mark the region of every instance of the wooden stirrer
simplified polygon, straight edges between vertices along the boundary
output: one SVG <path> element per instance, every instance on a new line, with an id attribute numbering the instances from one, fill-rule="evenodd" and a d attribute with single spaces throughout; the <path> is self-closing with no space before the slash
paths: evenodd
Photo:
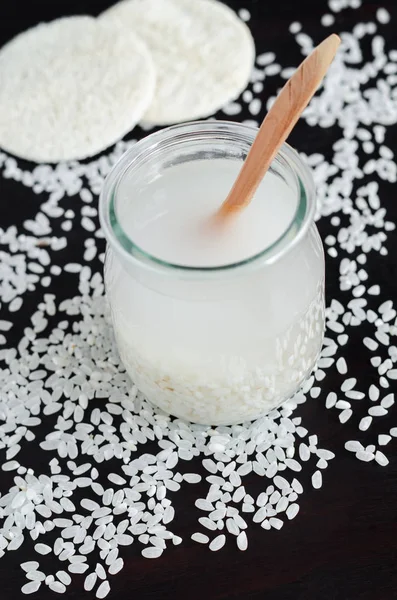
<path id="1" fill-rule="evenodd" d="M 218 212 L 217 216 L 222 218 L 239 211 L 249 204 L 276 154 L 285 141 L 319 86 L 335 56 L 337 50 L 340 44 L 340 39 L 336 34 L 332 34 L 321 43 L 301 64 L 293 75 L 284 86 L 263 122 L 239 174 L 228 196 Z"/>

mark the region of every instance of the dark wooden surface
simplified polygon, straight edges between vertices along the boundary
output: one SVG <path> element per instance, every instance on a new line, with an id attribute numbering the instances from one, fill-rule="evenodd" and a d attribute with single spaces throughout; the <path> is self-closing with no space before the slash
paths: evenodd
<path id="1" fill-rule="evenodd" d="M 185 600 L 232 600 L 391 600 L 397 597 L 397 464 L 395 439 L 385 450 L 391 459 L 389 467 L 361 463 L 343 450 L 345 440 L 357 438 L 358 417 L 341 427 L 336 412 L 325 411 L 324 400 L 327 391 L 339 387 L 342 378 L 332 369 L 319 400 L 307 402 L 300 410 L 309 429 L 320 436 L 321 445 L 334 451 L 336 456 L 325 473 L 323 488 L 316 491 L 308 485 L 302 497 L 300 515 L 280 531 L 263 531 L 260 527 L 250 528 L 248 550 L 242 553 L 229 541 L 220 552 L 214 553 L 190 540 L 201 512 L 193 507 L 198 487 L 190 486 L 174 500 L 178 514 L 172 529 L 185 538 L 182 545 L 168 549 L 160 559 L 150 561 L 142 558 L 134 547 L 124 549 L 125 569 L 111 580 L 110 600 Z M 250 25 L 255 37 L 258 51 L 274 50 L 284 67 L 299 63 L 297 47 L 287 27 L 294 20 L 301 21 L 305 30 L 319 42 L 328 32 L 319 25 L 321 15 L 327 12 L 325 0 L 278 0 L 229 0 L 228 4 L 234 8 L 248 8 L 252 14 Z M 0 7 L 0 43 L 41 20 L 48 20 L 67 14 L 97 14 L 111 3 L 107 0 L 66 0 L 30 2 L 2 0 Z M 25 560 L 35 560 L 32 544 L 29 540 L 23 547 L 0 560 L 1 600 L 21 599 L 20 587 L 26 582 L 19 565 Z M 2 180 L 0 184 L 1 202 L 1 227 L 27 217 L 33 210 L 29 191 L 22 186 Z M 385 299 L 396 298 L 395 258 L 397 254 L 396 234 L 388 242 L 389 258 L 379 266 L 377 254 L 369 260 L 368 271 L 374 283 L 382 283 Z M 291 137 L 292 144 L 302 151 L 319 151 L 327 154 L 336 134 L 332 130 L 304 129 L 299 125 Z M 336 16 L 335 32 L 349 30 L 357 21 L 373 19 L 378 6 L 377 2 L 365 2 L 359 10 L 348 10 Z M 366 370 L 368 359 L 357 340 L 363 336 L 365 328 L 360 328 L 357 339 L 349 340 L 348 351 L 354 372 L 362 374 L 362 390 L 367 390 L 370 382 Z M 393 0 L 382 2 L 396 18 L 392 23 L 382 29 L 391 47 L 397 48 L 396 26 L 397 14 Z M 328 261 L 327 293 L 329 298 L 339 296 L 337 265 Z M 382 202 L 388 209 L 390 219 L 397 220 L 395 187 L 388 185 L 382 196 Z M 75 600 L 92 596 L 82 590 L 83 576 L 73 576 L 73 584 L 68 588 L 67 597 Z M 367 435 L 368 444 L 375 440 L 378 433 L 388 430 L 383 419 Z M 280 82 L 274 77 L 262 93 L 265 99 Z M 251 480 L 252 489 L 258 493 L 266 484 L 257 477 Z M 43 587 L 37 596 L 41 599 L 54 598 L 54 593 Z M 387 427 L 395 426 L 397 409 L 391 409 Z M 1 473 L 0 489 L 3 493 L 11 478 Z M 388 135 L 389 146 L 397 140 L 395 127 Z M 51 558 L 43 557 L 42 563 L 51 573 Z M 319 223 L 323 237 L 328 232 L 326 223 Z M 29 462 L 35 467 L 34 452 Z"/>

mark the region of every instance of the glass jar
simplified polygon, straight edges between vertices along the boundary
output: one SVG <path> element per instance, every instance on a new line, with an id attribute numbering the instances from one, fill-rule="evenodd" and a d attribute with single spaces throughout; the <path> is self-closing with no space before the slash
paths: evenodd
<path id="1" fill-rule="evenodd" d="M 108 244 L 105 265 L 105 281 L 120 357 L 130 377 L 147 399 L 168 413 L 187 420 L 208 425 L 233 424 L 254 419 L 269 412 L 293 395 L 314 367 L 321 348 L 324 332 L 324 255 L 321 240 L 314 222 L 315 190 L 311 174 L 296 152 L 285 144 L 272 163 L 271 170 L 286 183 L 296 196 L 296 209 L 293 219 L 276 242 L 248 260 L 219 267 L 196 268 L 167 263 L 141 250 L 127 232 L 129 211 L 151 181 L 161 179 L 166 171 L 182 163 L 200 160 L 229 160 L 243 162 L 257 133 L 255 129 L 239 124 L 217 121 L 206 121 L 185 124 L 164 129 L 141 140 L 121 158 L 107 178 L 100 199 L 100 219 Z"/>

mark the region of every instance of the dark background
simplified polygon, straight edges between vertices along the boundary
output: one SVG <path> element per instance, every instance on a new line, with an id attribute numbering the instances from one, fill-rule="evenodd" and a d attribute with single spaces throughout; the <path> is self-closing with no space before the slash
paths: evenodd
<path id="1" fill-rule="evenodd" d="M 357 431 L 357 425 L 366 410 L 360 411 L 344 426 L 340 425 L 336 411 L 325 411 L 324 402 L 327 392 L 340 386 L 341 378 L 332 367 L 327 374 L 320 399 L 306 403 L 299 411 L 309 432 L 319 434 L 320 446 L 334 450 L 336 457 L 324 474 L 324 484 L 321 490 L 312 490 L 309 481 L 302 477 L 305 488 L 298 517 L 279 531 L 264 531 L 257 526 L 249 529 L 249 549 L 242 554 L 230 539 L 221 551 L 214 553 L 190 540 L 190 535 L 197 530 L 197 517 L 203 515 L 193 506 L 198 489 L 191 485 L 177 495 L 174 531 L 184 537 L 183 545 L 169 548 L 160 559 L 150 561 L 142 558 L 134 546 L 124 549 L 124 571 L 110 578 L 112 590 L 108 597 L 112 600 L 198 599 L 297 600 L 391 600 L 397 597 L 397 466 L 395 440 L 384 449 L 391 461 L 385 469 L 374 463 L 361 463 L 343 449 L 346 440 L 358 439 L 375 444 L 378 433 L 386 433 L 395 423 L 396 408 L 391 409 L 390 416 L 377 421 L 365 435 Z M 235 9 L 248 8 L 252 16 L 249 25 L 255 37 L 258 53 L 273 50 L 283 66 L 294 66 L 301 60 L 299 50 L 288 28 L 293 20 L 301 21 L 304 30 L 318 42 L 329 32 L 350 31 L 356 22 L 374 20 L 377 7 L 385 6 L 395 18 L 380 30 L 391 48 L 397 48 L 396 24 L 397 12 L 393 2 L 364 2 L 361 8 L 336 14 L 335 26 L 325 29 L 320 24 L 320 17 L 328 11 L 325 0 L 278 0 L 230 0 L 226 3 Z M 0 0 L 0 46 L 21 31 L 41 21 L 74 14 L 98 14 L 112 3 L 107 0 L 29 2 Z M 35 213 L 37 199 L 21 184 L 0 180 L 0 226 L 17 223 Z M 1 600 L 24 598 L 19 588 L 27 581 L 19 566 L 22 561 L 37 559 L 29 539 L 18 551 L 9 553 L 0 562 Z M 397 253 L 396 234 L 388 239 L 389 257 L 371 255 L 368 266 L 371 284 L 381 283 L 384 300 L 395 298 L 397 289 L 395 259 Z M 319 151 L 327 155 L 333 142 L 340 133 L 333 130 L 311 129 L 301 122 L 290 137 L 291 144 L 305 152 Z M 363 325 L 350 339 L 346 352 L 354 375 L 358 377 L 358 389 L 367 390 L 371 382 L 371 373 L 367 369 L 369 355 L 363 352 L 361 340 L 366 331 Z M 388 211 L 388 218 L 397 222 L 396 186 L 381 184 L 381 201 Z M 338 260 L 327 263 L 327 299 L 341 296 L 338 283 Z M 72 599 L 95 597 L 83 590 L 83 576 L 74 575 L 66 596 Z M 83 230 L 73 229 L 76 244 L 68 244 L 63 262 L 73 261 L 72 252 L 79 253 L 84 239 Z M 263 98 L 273 94 L 282 81 L 276 77 L 266 81 Z M 386 142 L 392 149 L 397 148 L 396 127 L 389 129 Z M 43 586 L 35 597 L 40 599 L 55 598 L 54 593 Z M 37 296 L 28 294 L 25 313 L 37 306 Z M 257 477 L 252 483 L 257 494 L 267 485 Z M 319 228 L 323 238 L 329 230 L 327 222 L 320 222 Z M 0 489 L 8 485 L 8 474 L 1 474 Z M 42 453 L 37 458 L 37 468 L 45 472 Z M 47 572 L 51 572 L 51 561 L 39 558 Z M 75 208 L 78 199 L 68 199 L 69 206 Z M 15 344 L 22 329 L 15 326 Z M 35 466 L 34 449 L 29 462 Z M 61 300 L 61 289 L 55 292 Z M 237 118 L 250 118 L 247 113 Z M 382 301 L 374 299 L 376 307 Z"/>

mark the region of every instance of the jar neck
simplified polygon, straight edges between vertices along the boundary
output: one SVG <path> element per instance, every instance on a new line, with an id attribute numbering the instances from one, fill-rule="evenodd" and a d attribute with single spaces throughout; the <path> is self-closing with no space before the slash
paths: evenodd
<path id="1" fill-rule="evenodd" d="M 239 124 L 220 121 L 204 121 L 184 124 L 164 129 L 143 139 L 126 152 L 113 169 L 106 181 L 101 194 L 99 206 L 101 224 L 108 242 L 117 256 L 121 258 L 124 264 L 160 273 L 165 276 L 203 280 L 223 277 L 243 271 L 247 272 L 275 262 L 295 247 L 306 233 L 314 219 L 315 203 L 315 194 L 314 183 L 310 172 L 297 153 L 289 145 L 284 144 L 271 165 L 271 170 L 283 177 L 294 190 L 297 198 L 295 213 L 290 223 L 277 240 L 256 255 L 240 262 L 217 267 L 191 267 L 175 264 L 171 264 L 149 254 L 138 247 L 125 231 L 118 215 L 118 203 L 120 196 L 120 186 L 127 181 L 131 181 L 131 186 L 139 186 L 147 175 L 158 176 L 159 163 L 165 167 L 187 161 L 189 157 L 214 158 L 228 157 L 243 161 L 248 153 L 257 133 L 256 129 Z"/>

